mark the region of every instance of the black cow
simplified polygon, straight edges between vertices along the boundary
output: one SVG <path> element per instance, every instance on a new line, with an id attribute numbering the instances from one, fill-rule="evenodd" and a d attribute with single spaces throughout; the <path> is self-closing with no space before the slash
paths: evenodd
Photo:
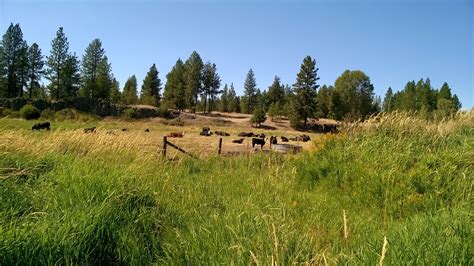
<path id="1" fill-rule="evenodd" d="M 90 128 L 86 128 L 84 129 L 84 133 L 95 133 L 96 131 L 96 127 L 92 127 Z"/>
<path id="2" fill-rule="evenodd" d="M 126 128 L 124 128 L 120 131 L 128 131 L 128 129 Z"/>
<path id="3" fill-rule="evenodd" d="M 287 137 L 283 136 L 281 136 L 281 141 L 284 142 L 288 142 L 289 140 Z"/>
<path id="4" fill-rule="evenodd" d="M 210 136 L 214 133 L 211 132 L 209 127 L 204 127 L 200 133 L 201 136 Z"/>
<path id="5" fill-rule="evenodd" d="M 226 132 L 220 131 L 216 131 L 214 132 L 216 135 L 223 136 L 230 136 L 230 134 Z"/>
<path id="6" fill-rule="evenodd" d="M 32 126 L 32 130 L 38 130 L 45 129 L 50 130 L 51 128 L 50 129 L 51 125 L 50 122 L 44 122 L 42 123 L 37 123 Z"/>
<path id="7" fill-rule="evenodd" d="M 265 139 L 259 138 L 252 138 L 252 147 L 254 148 L 255 145 L 260 145 L 261 147 L 262 150 L 263 148 L 263 147 L 265 144 Z"/>
<path id="8" fill-rule="evenodd" d="M 147 132 L 150 132 L 150 130 L 148 128 L 143 131 Z"/>
<path id="9" fill-rule="evenodd" d="M 278 144 L 277 143 L 277 137 L 273 136 L 271 136 L 270 139 L 270 145 Z"/>

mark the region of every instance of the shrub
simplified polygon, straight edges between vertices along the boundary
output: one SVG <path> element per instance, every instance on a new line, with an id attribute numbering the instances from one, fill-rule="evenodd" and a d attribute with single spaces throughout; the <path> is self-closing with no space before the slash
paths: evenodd
<path id="1" fill-rule="evenodd" d="M 131 119 L 135 118 L 135 110 L 131 108 L 127 108 L 129 109 L 125 109 L 122 113 L 122 118 L 127 119 Z"/>
<path id="2" fill-rule="evenodd" d="M 27 104 L 20 109 L 20 113 L 21 117 L 27 120 L 33 119 L 37 119 L 39 118 L 41 114 L 38 108 L 35 107 L 30 104 Z"/>
<path id="3" fill-rule="evenodd" d="M 156 110 L 156 115 L 161 118 L 172 118 L 173 115 L 171 111 L 168 109 L 164 107 L 160 107 L 160 108 Z"/>
<path id="4" fill-rule="evenodd" d="M 265 111 L 261 108 L 257 108 L 253 113 L 253 116 L 252 116 L 250 121 L 255 124 L 256 124 L 257 127 L 260 127 L 261 123 L 265 122 L 266 120 L 266 115 Z"/>

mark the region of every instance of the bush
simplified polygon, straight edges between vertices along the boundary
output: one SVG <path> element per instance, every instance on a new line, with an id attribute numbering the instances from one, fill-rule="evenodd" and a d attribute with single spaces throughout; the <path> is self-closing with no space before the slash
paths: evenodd
<path id="1" fill-rule="evenodd" d="M 35 107 L 30 104 L 27 104 L 20 109 L 20 113 L 21 117 L 27 120 L 36 119 L 38 119 L 39 118 L 41 114 L 38 108 Z"/>
<path id="2" fill-rule="evenodd" d="M 122 118 L 130 120 L 131 119 L 135 118 L 135 110 L 131 108 L 130 108 L 123 110 L 121 117 L 122 115 Z"/>
<path id="3" fill-rule="evenodd" d="M 252 116 L 250 121 L 255 124 L 256 124 L 257 127 L 260 127 L 261 123 L 265 122 L 266 120 L 266 115 L 265 111 L 261 108 L 257 108 L 253 113 L 253 116 Z"/>
<path id="4" fill-rule="evenodd" d="M 6 108 L 2 107 L 0 107 L 0 117 L 5 117 L 16 118 L 20 117 L 19 113 L 11 110 L 11 109 Z"/>
<path id="5" fill-rule="evenodd" d="M 161 118 L 172 118 L 173 116 L 172 112 L 168 109 L 163 107 L 160 107 L 156 112 L 156 116 L 160 117 Z"/>

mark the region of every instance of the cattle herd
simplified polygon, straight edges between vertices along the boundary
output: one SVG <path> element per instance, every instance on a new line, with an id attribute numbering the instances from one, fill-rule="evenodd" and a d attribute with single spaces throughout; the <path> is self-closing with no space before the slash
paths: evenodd
<path id="1" fill-rule="evenodd" d="M 241 138 L 232 140 L 232 143 L 239 144 L 243 144 L 246 137 L 247 138 L 251 138 L 252 147 L 259 146 L 262 148 L 266 144 L 267 138 L 272 146 L 273 145 L 278 144 L 278 140 L 276 136 L 270 136 L 269 140 L 264 133 L 256 134 L 252 132 L 241 132 L 236 135 Z M 284 136 L 280 136 L 281 142 L 290 142 L 288 141 L 304 142 L 311 141 L 310 136 L 304 134 L 294 137 L 288 138 Z M 200 133 L 201 136 L 210 136 L 214 134 L 220 136 L 232 136 L 228 133 L 223 131 L 214 131 L 213 133 L 209 127 L 204 127 Z M 50 130 L 51 126 L 50 122 L 43 122 L 39 123 L 35 123 L 32 127 L 32 130 L 36 130 L 40 131 L 42 129 Z M 183 138 L 186 132 L 171 132 L 166 135 L 166 137 L 173 138 Z M 321 128 L 323 132 L 335 132 L 337 126 L 328 126 L 326 125 Z M 89 128 L 84 128 L 83 133 L 96 133 L 96 127 L 91 127 Z M 115 135 L 114 131 L 106 131 L 107 134 Z M 123 131 L 128 131 L 127 127 L 120 130 Z M 144 132 L 150 132 L 150 129 L 145 129 Z"/>

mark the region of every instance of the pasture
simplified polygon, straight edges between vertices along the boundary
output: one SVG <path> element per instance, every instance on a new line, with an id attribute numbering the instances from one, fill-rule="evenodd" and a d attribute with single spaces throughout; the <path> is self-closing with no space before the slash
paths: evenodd
<path id="1" fill-rule="evenodd" d="M 52 132 L 31 132 L 31 121 L 4 118 L 0 121 L 0 264 L 174 264 L 234 264 L 243 265 L 332 264 L 371 265 L 378 264 L 473 264 L 473 229 L 474 115 L 472 111 L 443 122 L 429 122 L 401 113 L 375 117 L 340 134 L 331 136 L 311 134 L 312 141 L 304 144 L 304 153 L 288 156 L 273 153 L 251 152 L 249 146 L 230 143 L 239 131 L 250 131 L 247 125 L 215 121 L 178 126 L 162 121 L 131 122 L 112 120 L 70 121 L 52 122 Z M 159 157 L 159 148 L 164 133 L 186 131 L 185 137 L 171 141 L 199 156 L 200 160 L 170 154 L 180 160 L 165 160 Z M 216 156 L 217 137 L 198 136 L 203 126 L 231 133 L 232 137 L 224 137 L 224 151 L 242 149 L 240 156 Z M 275 135 L 295 136 L 301 134 L 282 127 L 270 131 Z M 97 126 L 97 133 L 84 134 L 83 128 Z M 105 134 L 112 129 L 116 134 Z"/>

